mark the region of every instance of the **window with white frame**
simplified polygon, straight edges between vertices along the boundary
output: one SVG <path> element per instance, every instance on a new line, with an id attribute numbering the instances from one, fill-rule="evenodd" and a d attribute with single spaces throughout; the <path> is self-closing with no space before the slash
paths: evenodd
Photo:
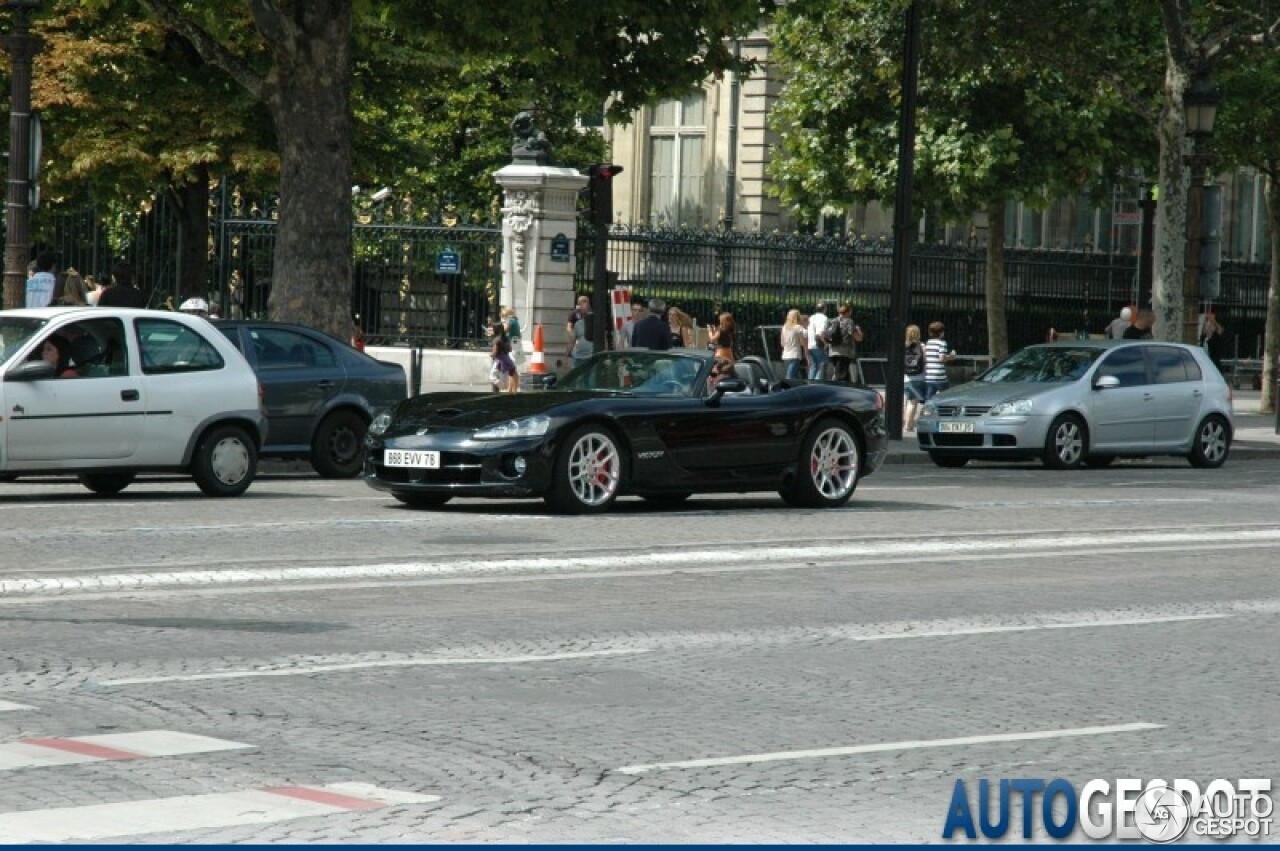
<path id="1" fill-rule="evenodd" d="M 703 223 L 706 137 L 706 92 L 699 91 L 679 99 L 663 101 L 653 108 L 649 137 L 649 219 L 655 223 L 676 226 L 694 226 Z"/>

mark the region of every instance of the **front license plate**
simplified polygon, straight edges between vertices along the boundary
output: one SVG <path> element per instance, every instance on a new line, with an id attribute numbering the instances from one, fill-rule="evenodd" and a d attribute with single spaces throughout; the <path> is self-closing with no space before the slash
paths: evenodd
<path id="1" fill-rule="evenodd" d="M 440 453 L 436 451 L 413 451 L 386 449 L 384 453 L 384 465 L 390 467 L 404 467 L 434 469 L 440 469 Z"/>
<path id="2" fill-rule="evenodd" d="M 970 433 L 974 431 L 974 423 L 970 422 L 942 422 L 938 424 L 938 431 L 942 433 Z"/>

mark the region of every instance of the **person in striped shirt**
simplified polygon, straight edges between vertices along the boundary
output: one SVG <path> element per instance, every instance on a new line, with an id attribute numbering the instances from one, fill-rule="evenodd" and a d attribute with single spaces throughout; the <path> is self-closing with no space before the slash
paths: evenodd
<path id="1" fill-rule="evenodd" d="M 928 327 L 929 339 L 925 346 L 925 400 L 931 399 L 940 392 L 948 387 L 946 365 L 955 359 L 955 352 L 949 348 L 944 339 L 945 327 L 941 321 L 934 321 Z"/>

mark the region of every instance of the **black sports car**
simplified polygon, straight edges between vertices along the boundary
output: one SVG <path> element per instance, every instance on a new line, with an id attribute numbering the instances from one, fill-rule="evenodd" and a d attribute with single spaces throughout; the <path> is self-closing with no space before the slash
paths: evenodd
<path id="1" fill-rule="evenodd" d="M 578 513 L 604 510 L 620 495 L 629 494 L 664 503 L 676 503 L 696 492 L 739 492 L 777 490 L 790 505 L 832 508 L 847 503 L 859 480 L 879 467 L 887 451 L 882 398 L 875 390 L 851 385 L 777 381 L 764 360 L 743 358 L 725 378 L 708 351 L 677 349 L 669 351 L 628 350 L 599 353 L 544 391 L 517 394 L 435 393 L 407 399 L 374 421 L 367 432 L 364 477 L 368 484 L 413 507 L 439 506 L 454 496 L 543 497 L 557 512 Z"/>

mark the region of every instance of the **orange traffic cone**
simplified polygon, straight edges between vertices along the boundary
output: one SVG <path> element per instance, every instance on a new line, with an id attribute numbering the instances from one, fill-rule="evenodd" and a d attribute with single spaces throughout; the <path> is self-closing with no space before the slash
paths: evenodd
<path id="1" fill-rule="evenodd" d="M 533 340 L 533 350 L 531 354 L 529 374 L 535 376 L 547 375 L 547 372 L 544 356 L 544 336 L 543 325 L 540 323 L 536 325 Z"/>

